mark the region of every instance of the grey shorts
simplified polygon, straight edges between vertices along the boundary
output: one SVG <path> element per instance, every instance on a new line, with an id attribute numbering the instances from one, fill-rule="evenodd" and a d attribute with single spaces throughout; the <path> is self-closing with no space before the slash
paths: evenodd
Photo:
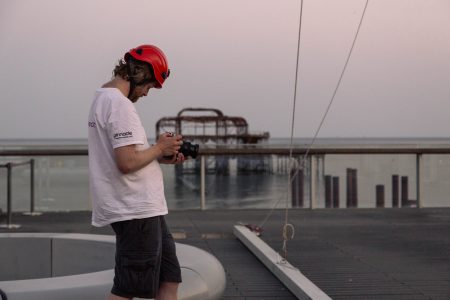
<path id="1" fill-rule="evenodd" d="M 181 282 L 181 269 L 177 258 L 174 240 L 167 227 L 163 216 L 141 219 L 136 219 L 118 222 L 111 224 L 116 236 L 115 276 L 114 283 L 111 293 L 115 295 L 127 298 L 155 298 L 159 287 L 160 282 Z"/>

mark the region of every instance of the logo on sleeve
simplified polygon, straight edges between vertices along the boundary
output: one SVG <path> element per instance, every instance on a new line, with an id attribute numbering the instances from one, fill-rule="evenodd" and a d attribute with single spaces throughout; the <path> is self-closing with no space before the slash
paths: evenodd
<path id="1" fill-rule="evenodd" d="M 114 134 L 114 139 L 130 138 L 133 137 L 133 133 L 129 131 L 127 132 L 123 132 Z"/>

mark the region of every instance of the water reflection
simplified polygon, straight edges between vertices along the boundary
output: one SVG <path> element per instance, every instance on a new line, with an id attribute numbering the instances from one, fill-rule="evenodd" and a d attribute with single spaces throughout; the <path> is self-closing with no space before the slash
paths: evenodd
<path id="1" fill-rule="evenodd" d="M 267 174 L 265 173 L 237 172 L 229 169 L 226 171 L 222 168 L 220 173 L 210 172 L 205 175 L 205 186 L 206 208 L 243 208 L 247 207 L 260 208 L 268 208 L 276 201 L 281 194 L 280 191 L 286 183 L 287 179 L 286 175 Z M 164 168 L 166 198 L 171 209 L 181 209 L 200 208 L 201 186 L 201 179 L 199 170 L 191 173 L 183 173 L 182 170 Z"/>

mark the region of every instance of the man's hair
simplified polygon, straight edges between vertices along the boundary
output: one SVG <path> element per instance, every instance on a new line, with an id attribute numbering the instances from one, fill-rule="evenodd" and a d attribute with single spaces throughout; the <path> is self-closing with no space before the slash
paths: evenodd
<path id="1" fill-rule="evenodd" d="M 136 83 L 137 84 L 143 83 L 145 80 L 145 83 L 151 82 L 156 80 L 152 66 L 150 64 L 136 60 L 130 57 L 126 63 L 123 59 L 119 60 L 118 65 L 116 65 L 113 71 L 113 76 L 119 76 L 128 81 L 129 81 L 128 67 L 129 68 L 131 75 Z"/>

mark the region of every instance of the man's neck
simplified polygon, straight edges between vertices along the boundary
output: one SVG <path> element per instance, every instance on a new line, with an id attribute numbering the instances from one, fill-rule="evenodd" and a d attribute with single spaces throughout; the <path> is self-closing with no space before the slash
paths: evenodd
<path id="1" fill-rule="evenodd" d="M 101 88 L 116 88 L 120 90 L 122 94 L 126 97 L 128 97 L 128 95 L 130 87 L 130 83 L 119 76 L 116 76 L 110 81 L 101 86 L 103 87 Z"/>

